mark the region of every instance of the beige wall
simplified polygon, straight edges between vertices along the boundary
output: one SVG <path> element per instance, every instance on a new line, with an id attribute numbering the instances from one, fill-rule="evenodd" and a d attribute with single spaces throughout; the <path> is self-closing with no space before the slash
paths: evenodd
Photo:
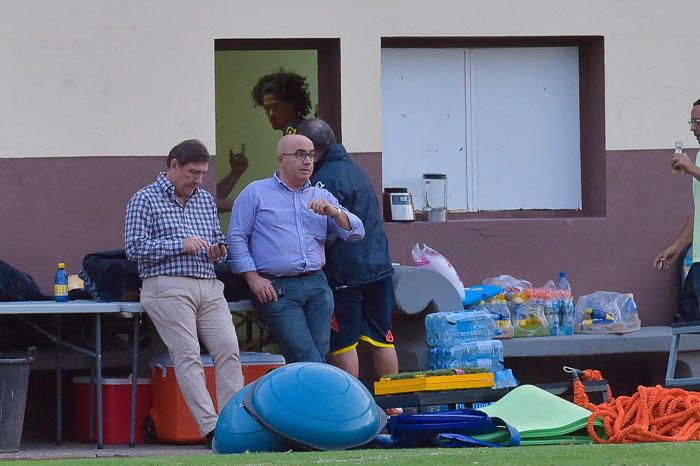
<path id="1" fill-rule="evenodd" d="M 602 35 L 605 39 L 606 93 L 606 143 L 608 150 L 625 149 L 667 148 L 681 136 L 688 146 L 694 141 L 685 126 L 690 102 L 700 96 L 695 80 L 700 76 L 700 56 L 695 50 L 700 3 L 696 0 L 655 1 L 651 0 L 596 0 L 581 2 L 554 0 L 461 0 L 422 2 L 390 0 L 375 1 L 313 0 L 298 2 L 293 7 L 282 1 L 106 0 L 0 0 L 0 157 L 163 154 L 175 142 L 188 137 L 199 137 L 210 148 L 215 147 L 214 74 L 214 38 L 341 38 L 342 129 L 344 142 L 351 152 L 381 151 L 380 40 L 382 36 L 501 36 Z"/>

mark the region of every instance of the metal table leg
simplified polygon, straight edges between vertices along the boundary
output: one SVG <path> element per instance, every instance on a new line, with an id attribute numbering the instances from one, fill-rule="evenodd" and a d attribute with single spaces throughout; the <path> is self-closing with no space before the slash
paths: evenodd
<path id="1" fill-rule="evenodd" d="M 96 378 L 97 402 L 97 420 L 98 424 L 97 429 L 97 449 L 103 449 L 103 432 L 102 379 L 102 352 L 101 329 L 101 314 L 97 313 L 95 316 L 95 356 Z"/>
<path id="2" fill-rule="evenodd" d="M 62 365 L 61 352 L 62 348 L 61 341 L 61 316 L 56 315 L 56 338 L 55 342 L 56 346 L 56 444 L 61 446 L 62 440 Z"/>
<path id="3" fill-rule="evenodd" d="M 62 348 L 64 347 L 85 355 L 95 360 L 97 403 L 98 441 L 97 448 L 103 449 L 102 391 L 102 351 L 101 328 L 101 313 L 94 313 L 95 331 L 95 347 L 94 351 L 76 345 L 62 340 L 61 329 L 62 320 L 60 315 L 55 315 L 56 327 L 56 333 L 55 335 L 45 330 L 28 320 L 18 316 L 19 319 L 51 340 L 56 346 L 56 430 L 57 444 L 62 444 Z"/>
<path id="4" fill-rule="evenodd" d="M 139 329 L 141 321 L 141 314 L 134 315 L 133 330 L 132 355 L 132 375 L 131 398 L 130 429 L 129 446 L 133 448 L 135 445 L 135 435 L 136 413 L 137 394 L 138 372 L 139 344 Z"/>
<path id="5" fill-rule="evenodd" d="M 91 443 L 95 440 L 94 426 L 95 422 L 95 381 L 96 377 L 94 364 L 91 368 L 89 383 L 89 417 L 88 438 Z"/>

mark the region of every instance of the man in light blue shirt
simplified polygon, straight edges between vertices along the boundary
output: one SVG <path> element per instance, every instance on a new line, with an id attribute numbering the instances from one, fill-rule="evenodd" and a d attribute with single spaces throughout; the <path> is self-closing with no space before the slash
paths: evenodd
<path id="1" fill-rule="evenodd" d="M 321 269 L 325 263 L 324 246 L 328 240 L 360 241 L 364 236 L 364 226 L 359 218 L 340 206 L 336 198 L 325 189 L 310 184 L 315 155 L 312 142 L 304 136 L 288 135 L 281 138 L 277 149 L 278 169 L 273 177 L 252 182 L 236 197 L 227 236 L 233 272 L 242 274 L 250 286 L 256 310 L 267 323 L 288 362 L 323 362 L 328 351 L 333 300 L 325 275 Z"/>

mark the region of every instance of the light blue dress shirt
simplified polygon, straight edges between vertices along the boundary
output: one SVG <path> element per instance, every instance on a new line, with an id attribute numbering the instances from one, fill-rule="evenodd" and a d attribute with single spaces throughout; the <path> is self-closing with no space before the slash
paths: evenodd
<path id="1" fill-rule="evenodd" d="M 276 172 L 273 177 L 252 182 L 239 194 L 234 202 L 226 240 L 230 248 L 229 255 L 233 271 L 239 273 L 257 270 L 258 272 L 278 276 L 289 276 L 321 269 L 325 262 L 324 243 L 338 239 L 352 242 L 361 240 L 364 236 L 364 226 L 358 217 L 340 206 L 336 198 L 324 188 L 313 186 L 309 183 L 295 191 L 286 186 Z M 311 201 L 319 198 L 327 201 L 334 206 L 340 207 L 348 216 L 352 228 L 349 232 L 338 226 L 333 218 L 317 214 L 308 207 Z"/>

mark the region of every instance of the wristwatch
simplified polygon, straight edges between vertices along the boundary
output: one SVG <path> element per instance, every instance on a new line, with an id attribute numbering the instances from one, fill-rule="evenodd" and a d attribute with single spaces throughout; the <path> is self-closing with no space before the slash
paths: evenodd
<path id="1" fill-rule="evenodd" d="M 335 206 L 336 211 L 335 215 L 331 216 L 334 218 L 338 217 L 342 212 L 342 209 L 337 206 Z"/>

